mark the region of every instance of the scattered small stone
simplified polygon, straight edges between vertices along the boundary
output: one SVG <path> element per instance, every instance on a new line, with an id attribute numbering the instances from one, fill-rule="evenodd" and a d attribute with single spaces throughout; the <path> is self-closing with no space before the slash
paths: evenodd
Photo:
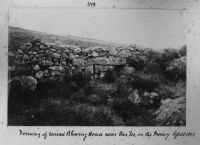
<path id="1" fill-rule="evenodd" d="M 51 71 L 51 76 L 62 76 L 64 74 L 62 72 L 58 71 Z M 54 79 L 53 77 L 52 79 Z"/>
<path id="2" fill-rule="evenodd" d="M 55 67 L 56 66 L 59 66 L 59 63 L 58 62 L 54 62 Z"/>
<path id="3" fill-rule="evenodd" d="M 16 59 L 20 59 L 24 56 L 22 55 L 16 55 L 15 57 Z"/>
<path id="4" fill-rule="evenodd" d="M 61 66 L 53 66 L 48 68 L 51 70 L 56 71 L 65 72 L 65 69 Z"/>
<path id="5" fill-rule="evenodd" d="M 38 64 L 44 66 L 45 66 L 45 60 L 41 59 L 40 58 Z"/>
<path id="6" fill-rule="evenodd" d="M 46 47 L 44 45 L 40 45 L 40 49 L 44 49 Z"/>
<path id="7" fill-rule="evenodd" d="M 34 56 L 35 55 L 30 55 L 30 59 L 32 59 Z"/>
<path id="8" fill-rule="evenodd" d="M 38 61 L 38 58 L 35 57 L 31 60 L 35 63 L 39 62 Z"/>
<path id="9" fill-rule="evenodd" d="M 93 74 L 93 66 L 91 64 L 90 66 L 86 66 L 85 71 L 86 74 Z"/>
<path id="10" fill-rule="evenodd" d="M 81 48 L 77 47 L 78 48 L 74 49 L 75 54 L 76 53 L 80 53 L 81 52 Z"/>
<path id="11" fill-rule="evenodd" d="M 35 77 L 38 79 L 43 79 L 44 75 L 45 74 L 41 71 L 40 71 L 36 73 Z"/>
<path id="12" fill-rule="evenodd" d="M 23 60 L 28 60 L 29 58 L 29 56 L 25 54 L 23 57 Z"/>
<path id="13" fill-rule="evenodd" d="M 53 62 L 49 60 L 46 60 L 45 65 L 48 66 L 53 66 Z"/>
<path id="14" fill-rule="evenodd" d="M 66 65 L 66 62 L 64 61 L 61 62 L 62 65 Z"/>
<path id="15" fill-rule="evenodd" d="M 52 58 L 59 59 L 60 58 L 60 54 L 56 53 L 53 53 L 52 56 Z"/>
<path id="16" fill-rule="evenodd" d="M 74 55 L 74 57 L 78 59 L 79 57 L 79 55 Z"/>
<path id="17" fill-rule="evenodd" d="M 104 78 L 105 74 L 105 72 L 101 72 L 100 74 L 100 78 Z"/>
<path id="18" fill-rule="evenodd" d="M 38 53 L 40 54 L 44 53 L 44 50 L 39 50 Z"/>
<path id="19" fill-rule="evenodd" d="M 31 51 L 27 54 L 34 55 L 38 54 L 37 53 L 33 51 Z"/>
<path id="20" fill-rule="evenodd" d="M 22 64 L 25 64 L 25 62 L 26 61 L 22 60 Z"/>
<path id="21" fill-rule="evenodd" d="M 121 57 L 127 58 L 132 56 L 132 54 L 130 50 L 121 50 L 119 54 Z"/>
<path id="22" fill-rule="evenodd" d="M 70 53 L 69 49 L 66 48 L 64 51 L 64 53 L 70 54 L 68 53 Z"/>
<path id="23" fill-rule="evenodd" d="M 128 98 L 131 102 L 135 104 L 139 104 L 141 102 L 141 98 L 140 98 L 138 90 L 133 90 L 132 92 L 128 97 Z"/>
<path id="24" fill-rule="evenodd" d="M 50 76 L 49 71 L 46 69 L 44 72 L 44 76 L 47 76 L 45 77 Z"/>
<path id="25" fill-rule="evenodd" d="M 98 57 L 99 56 L 98 53 L 97 54 L 94 50 L 92 53 L 93 58 L 94 57 Z"/>
<path id="26" fill-rule="evenodd" d="M 144 97 L 148 97 L 150 94 L 151 93 L 145 92 L 143 94 Z"/>
<path id="27" fill-rule="evenodd" d="M 62 53 L 61 56 L 63 58 L 68 58 L 68 56 L 64 53 Z"/>
<path id="28" fill-rule="evenodd" d="M 153 92 L 150 94 L 150 98 L 157 98 L 159 95 L 157 93 Z"/>
<path id="29" fill-rule="evenodd" d="M 40 70 L 40 69 L 39 65 L 34 65 L 33 68 L 33 70 L 37 71 Z"/>
<path id="30" fill-rule="evenodd" d="M 24 52 L 22 50 L 18 49 L 17 54 L 24 54 Z"/>
<path id="31" fill-rule="evenodd" d="M 82 59 L 75 59 L 74 58 L 73 63 L 75 66 L 83 67 L 84 65 L 84 60 Z"/>
<path id="32" fill-rule="evenodd" d="M 40 58 L 41 58 L 45 55 L 41 54 L 36 55 Z"/>

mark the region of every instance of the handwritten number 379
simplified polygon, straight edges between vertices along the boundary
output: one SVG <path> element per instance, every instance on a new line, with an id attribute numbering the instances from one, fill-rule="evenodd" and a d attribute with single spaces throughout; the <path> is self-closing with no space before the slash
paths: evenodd
<path id="1" fill-rule="evenodd" d="M 89 7 L 95 7 L 96 3 L 95 5 L 95 2 L 88 2 L 87 5 Z"/>

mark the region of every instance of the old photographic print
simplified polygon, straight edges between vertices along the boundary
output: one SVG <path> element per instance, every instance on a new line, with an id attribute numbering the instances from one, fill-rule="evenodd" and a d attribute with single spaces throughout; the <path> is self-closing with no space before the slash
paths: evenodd
<path id="1" fill-rule="evenodd" d="M 9 13 L 9 30 L 8 71 L 9 75 L 8 82 L 8 125 L 13 126 L 186 126 L 186 58 L 187 54 L 186 35 L 185 31 L 186 25 L 185 12 L 181 10 L 153 10 L 119 9 L 80 9 L 72 8 L 66 9 L 36 8 L 12 8 Z"/>

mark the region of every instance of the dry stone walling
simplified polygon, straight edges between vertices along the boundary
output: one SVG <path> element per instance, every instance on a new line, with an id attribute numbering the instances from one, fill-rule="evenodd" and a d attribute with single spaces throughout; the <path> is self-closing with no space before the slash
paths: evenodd
<path id="1" fill-rule="evenodd" d="M 31 91 L 35 91 L 38 82 L 50 81 L 48 80 L 57 81 L 62 80 L 65 75 L 71 75 L 78 73 L 83 73 L 83 74 L 91 77 L 91 79 L 100 79 L 104 78 L 106 71 L 110 71 L 114 72 L 116 89 L 120 84 L 120 79 L 126 80 L 128 76 L 135 72 L 135 68 L 128 66 L 127 63 L 128 58 L 139 58 L 144 60 L 148 58 L 144 50 L 137 49 L 135 45 L 115 47 L 101 47 L 99 46 L 86 48 L 84 49 L 76 46 L 70 45 L 63 46 L 55 45 L 50 43 L 46 43 L 37 39 L 29 43 L 23 45 L 17 50 L 16 55 L 12 55 L 13 59 L 12 59 L 14 66 L 10 66 L 10 69 L 14 67 L 13 71 L 22 73 L 16 75 L 13 80 L 17 80 L 21 82 L 21 86 Z M 135 103 L 140 102 L 139 97 L 137 97 L 138 92 L 135 90 L 132 95 L 129 96 L 129 100 Z M 147 94 L 148 98 L 158 98 L 158 94 Z"/>
<path id="2" fill-rule="evenodd" d="M 32 43 L 27 43 L 23 45 L 18 49 L 16 54 L 13 58 L 13 64 L 12 68 L 18 69 L 17 71 L 21 69 L 28 69 L 27 76 L 31 76 L 39 81 L 45 79 L 56 80 L 57 76 L 63 76 L 67 73 L 72 75 L 73 73 L 80 72 L 89 75 L 93 78 L 97 77 L 102 78 L 107 70 L 112 70 L 116 66 L 126 66 L 127 69 L 128 70 L 134 69 L 127 66 L 126 65 L 126 59 L 130 57 L 134 57 L 138 55 L 141 57 L 145 55 L 134 46 L 126 46 L 114 47 L 110 48 L 97 46 L 98 47 L 87 48 L 83 49 L 76 46 L 71 45 L 61 46 L 43 42 L 37 39 L 31 42 Z"/>

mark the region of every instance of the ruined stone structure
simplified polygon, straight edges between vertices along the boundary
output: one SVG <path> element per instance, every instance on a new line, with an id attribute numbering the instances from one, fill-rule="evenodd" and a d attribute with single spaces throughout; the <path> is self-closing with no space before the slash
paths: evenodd
<path id="1" fill-rule="evenodd" d="M 88 75 L 91 75 L 91 77 L 100 77 L 100 78 L 104 77 L 104 73 L 108 70 L 113 70 L 114 66 L 126 66 L 126 59 L 130 57 L 135 57 L 136 55 L 143 56 L 142 51 L 137 49 L 136 46 L 124 46 L 108 48 L 109 47 L 102 47 L 98 46 L 90 48 L 86 48 L 84 49 L 77 46 L 71 45 L 61 46 L 49 43 L 43 42 L 37 39 L 29 43 L 23 45 L 15 52 L 11 52 L 12 56 L 12 67 L 14 71 L 21 68 L 18 66 L 24 66 L 23 70 L 27 68 L 25 67 L 31 68 L 28 75 L 32 76 L 38 80 L 42 80 L 44 78 L 54 79 L 57 75 L 61 76 L 65 74 L 65 73 L 72 74 L 77 72 L 81 72 Z"/>

